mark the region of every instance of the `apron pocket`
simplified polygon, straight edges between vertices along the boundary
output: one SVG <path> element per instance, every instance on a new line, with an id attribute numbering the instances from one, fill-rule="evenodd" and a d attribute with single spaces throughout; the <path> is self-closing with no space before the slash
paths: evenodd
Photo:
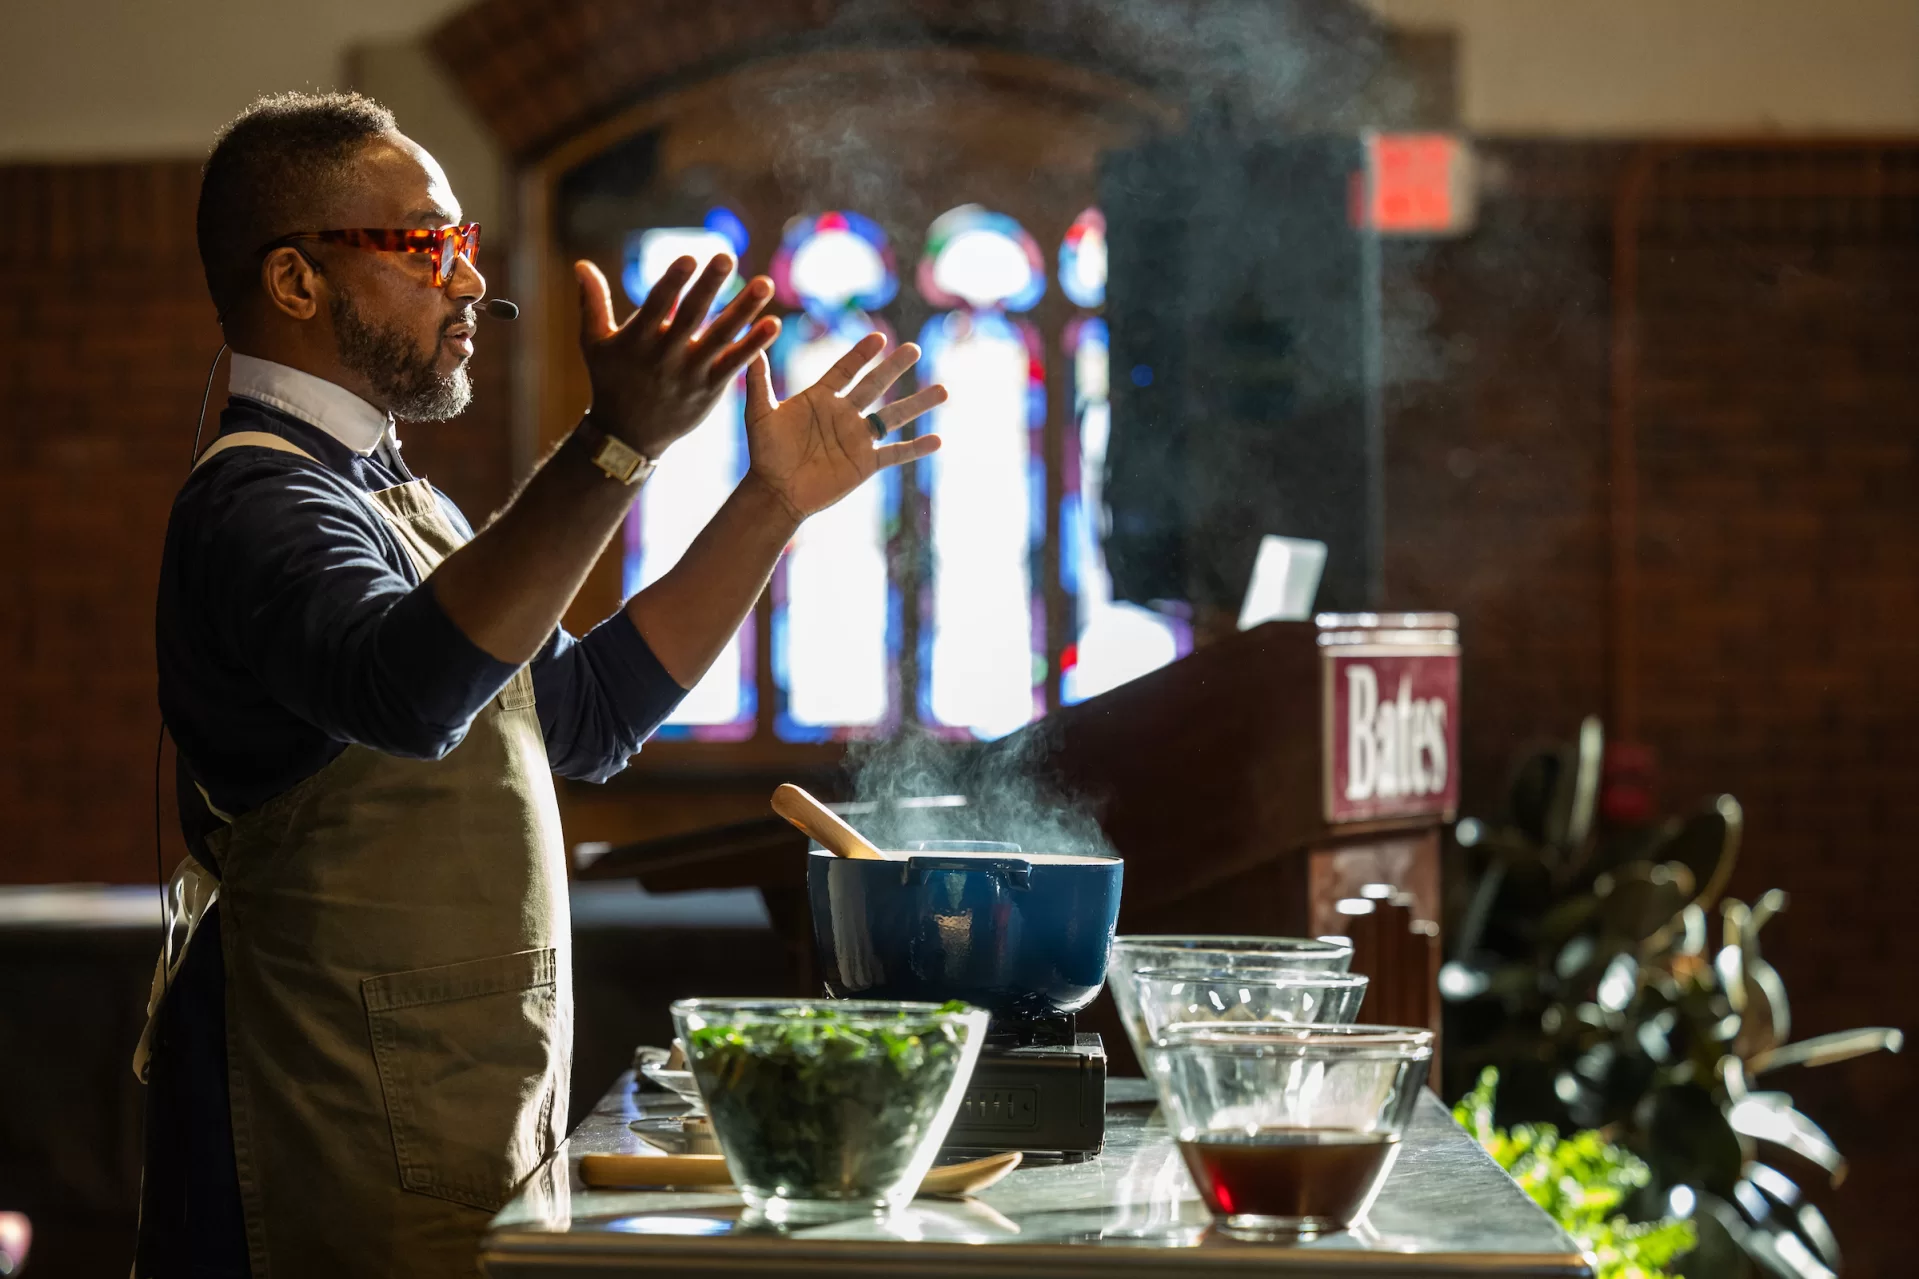
<path id="1" fill-rule="evenodd" d="M 558 1022 L 555 949 L 548 948 L 365 979 L 362 990 L 403 1188 L 493 1212 L 501 1208 L 521 1181 L 552 1153 L 550 1121 L 555 1100 Z"/>

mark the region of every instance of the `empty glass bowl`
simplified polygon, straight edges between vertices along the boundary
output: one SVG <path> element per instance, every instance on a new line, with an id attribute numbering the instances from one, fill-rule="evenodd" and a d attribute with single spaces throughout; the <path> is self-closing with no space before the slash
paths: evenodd
<path id="1" fill-rule="evenodd" d="M 1141 1061 L 1151 1040 L 1140 1015 L 1133 974 L 1140 971 L 1205 973 L 1209 974 L 1270 973 L 1292 970 L 1346 972 L 1353 956 L 1352 944 L 1344 938 L 1301 939 L 1296 937 L 1137 935 L 1115 937 L 1108 969 L 1108 985 L 1128 1035 Z"/>
<path id="2" fill-rule="evenodd" d="M 694 999 L 673 1003 L 672 1013 L 729 1172 L 748 1205 L 773 1222 L 818 1222 L 889 1211 L 911 1200 L 955 1118 L 986 1033 L 988 1013 L 961 1005 L 885 1001 Z"/>
<path id="3" fill-rule="evenodd" d="M 1197 1022 L 1170 1026 L 1148 1051 L 1149 1070 L 1187 1166 L 1222 1230 L 1249 1238 L 1347 1229 L 1364 1216 L 1388 1175 L 1434 1051 L 1431 1031 L 1397 1027 Z"/>
<path id="4" fill-rule="evenodd" d="M 1369 979 L 1364 975 L 1302 970 L 1226 974 L 1160 970 L 1134 972 L 1132 979 L 1139 1018 L 1150 1043 L 1172 1025 L 1195 1022 L 1306 1024 L 1350 1024 L 1356 1021 Z"/>

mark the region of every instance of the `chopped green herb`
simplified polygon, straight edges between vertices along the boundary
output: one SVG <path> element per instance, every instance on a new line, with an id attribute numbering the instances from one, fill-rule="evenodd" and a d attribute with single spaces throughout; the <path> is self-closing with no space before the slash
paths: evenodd
<path id="1" fill-rule="evenodd" d="M 688 1057 L 716 1129 L 746 1187 L 795 1199 L 867 1199 L 885 1193 L 906 1169 L 944 1099 L 963 1054 L 967 1026 L 918 1012 L 902 1012 L 896 1021 L 875 1025 L 870 1011 L 851 1021 L 830 1008 L 796 1007 L 781 1020 L 709 1025 L 693 1030 L 687 1040 Z M 965 1011 L 966 1004 L 954 1002 L 940 1007 L 938 1014 Z"/>

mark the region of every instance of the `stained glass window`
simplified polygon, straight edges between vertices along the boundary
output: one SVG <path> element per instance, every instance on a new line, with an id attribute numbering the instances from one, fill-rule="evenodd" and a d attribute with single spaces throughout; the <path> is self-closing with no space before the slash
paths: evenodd
<path id="1" fill-rule="evenodd" d="M 1107 278 L 1107 254 L 1104 219 L 1098 208 L 1088 208 L 1070 226 L 1062 242 L 1059 255 L 1059 279 L 1062 292 L 1077 307 L 1092 309 L 1103 305 Z"/>
<path id="2" fill-rule="evenodd" d="M 1045 292 L 1044 266 L 1036 243 L 1012 218 L 970 204 L 945 213 L 932 225 L 918 274 L 919 292 L 934 306 L 952 308 L 930 318 L 921 332 L 923 381 L 944 383 L 950 396 L 926 424 L 943 438 L 942 450 L 919 465 L 930 510 L 931 574 L 922 611 L 920 713 L 929 726 L 979 738 L 996 738 L 1028 722 L 1043 709 L 1043 604 L 1032 562 L 1044 530 L 1043 428 L 1045 408 L 1042 346 L 1034 328 L 1009 313 L 1030 309 Z"/>
<path id="3" fill-rule="evenodd" d="M 643 303 L 650 290 L 674 261 L 683 256 L 690 256 L 702 265 L 716 253 L 732 254 L 736 261 L 744 249 L 744 229 L 733 214 L 721 208 L 707 218 L 713 226 L 652 228 L 628 235 L 621 283 L 629 300 L 637 306 Z M 712 305 L 717 308 L 736 295 L 745 283 L 736 267 Z"/>
<path id="4" fill-rule="evenodd" d="M 624 532 L 623 594 L 629 596 L 657 580 L 675 564 L 746 472 L 742 389 L 735 381 L 696 429 L 668 450 L 628 516 Z M 757 704 L 754 678 L 753 631 L 750 619 L 728 643 L 702 680 L 688 694 L 661 728 L 659 736 L 737 741 L 752 736 Z M 707 220 L 720 226 L 655 228 L 629 235 L 622 279 L 624 290 L 637 305 L 676 258 L 688 254 L 703 262 L 719 251 L 737 256 L 743 249 L 717 211 Z M 722 295 L 736 294 L 742 283 L 736 271 Z"/>
<path id="5" fill-rule="evenodd" d="M 1059 651 L 1059 699 L 1074 704 L 1166 664 L 1191 649 L 1190 627 L 1181 617 L 1113 600 L 1102 547 L 1102 480 L 1109 426 L 1105 224 L 1098 208 L 1081 212 L 1057 247 L 1057 283 L 1074 311 L 1064 331 L 1044 337 L 1024 316 L 1046 293 L 1048 264 L 1032 237 L 1009 215 L 965 204 L 936 219 L 913 271 L 919 295 L 935 311 L 916 335 L 925 352 L 917 380 L 944 383 L 951 398 L 918 426 L 942 435 L 944 448 L 918 465 L 917 481 L 890 470 L 804 524 L 771 579 L 771 686 L 758 690 L 751 624 L 741 630 L 661 732 L 662 736 L 738 740 L 753 736 L 759 694 L 772 697 L 774 733 L 784 741 L 820 741 L 890 734 L 911 709 L 934 732 L 961 738 L 995 739 L 1035 719 L 1045 707 L 1048 642 Z M 783 397 L 802 392 L 869 331 L 891 332 L 880 314 L 899 293 L 899 273 L 885 231 L 857 212 L 829 211 L 789 220 L 770 266 L 785 324 L 771 356 L 776 391 Z M 624 577 L 628 594 L 650 584 L 671 567 L 735 486 L 747 466 L 741 388 L 735 385 L 697 430 L 668 453 L 627 520 Z M 716 208 L 701 226 L 651 228 L 629 236 L 621 280 L 636 305 L 676 257 L 746 253 L 746 227 L 731 211 Z M 1059 579 L 1049 586 L 1039 574 L 1046 527 L 1045 356 L 1051 350 L 1067 361 L 1074 402 L 1060 448 Z M 916 489 L 926 532 L 916 566 L 902 556 L 907 491 Z M 918 687 L 902 687 L 901 651 L 911 608 L 918 620 Z M 1066 596 L 1068 635 L 1047 636 L 1044 597 L 1052 589 Z M 744 283 L 737 272 L 722 292 L 722 303 Z"/>
<path id="6" fill-rule="evenodd" d="M 963 205 L 940 216 L 929 229 L 928 242 L 918 268 L 919 291 L 931 305 L 1011 312 L 1029 311 L 1045 293 L 1045 271 L 1038 245 L 1014 218 L 973 205 Z"/>
<path id="7" fill-rule="evenodd" d="M 876 223 L 856 213 L 833 211 L 814 217 L 797 217 L 788 222 L 770 270 L 781 301 L 789 307 L 803 307 L 809 316 L 824 320 L 858 311 L 870 312 L 886 305 L 897 293 L 898 284 L 893 255 L 884 232 Z"/>
<path id="8" fill-rule="evenodd" d="M 898 656 L 902 633 L 901 600 L 888 572 L 887 542 L 899 509 L 899 476 L 890 470 L 804 523 L 773 579 L 773 667 L 779 695 L 775 731 L 785 740 L 814 740 L 869 735 L 897 724 Z M 807 389 L 863 335 L 885 326 L 867 313 L 893 299 L 898 281 L 886 236 L 876 224 L 854 213 L 830 212 L 789 222 L 771 268 L 781 303 L 802 311 L 788 317 L 773 355 L 777 392 L 783 397 Z"/>

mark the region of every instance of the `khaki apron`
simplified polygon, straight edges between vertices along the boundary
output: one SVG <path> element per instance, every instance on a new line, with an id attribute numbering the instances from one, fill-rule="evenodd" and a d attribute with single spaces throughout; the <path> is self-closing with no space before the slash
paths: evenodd
<path id="1" fill-rule="evenodd" d="M 523 667 L 475 719 L 462 743 L 440 761 L 406 760 L 354 744 L 313 776 L 213 833 L 207 843 L 218 865 L 234 1147 L 253 1278 L 473 1275 L 486 1221 L 558 1146 L 565 1121 L 571 1054 L 570 922 L 559 816 L 528 670 Z M 461 540 L 424 480 L 369 494 L 424 578 Z M 212 894 L 191 858 L 173 895 L 188 906 L 188 936 Z M 278 436 L 249 432 L 219 438 L 200 460 L 245 444 L 308 455 Z M 164 986 L 170 956 L 163 953 L 155 984 Z"/>

